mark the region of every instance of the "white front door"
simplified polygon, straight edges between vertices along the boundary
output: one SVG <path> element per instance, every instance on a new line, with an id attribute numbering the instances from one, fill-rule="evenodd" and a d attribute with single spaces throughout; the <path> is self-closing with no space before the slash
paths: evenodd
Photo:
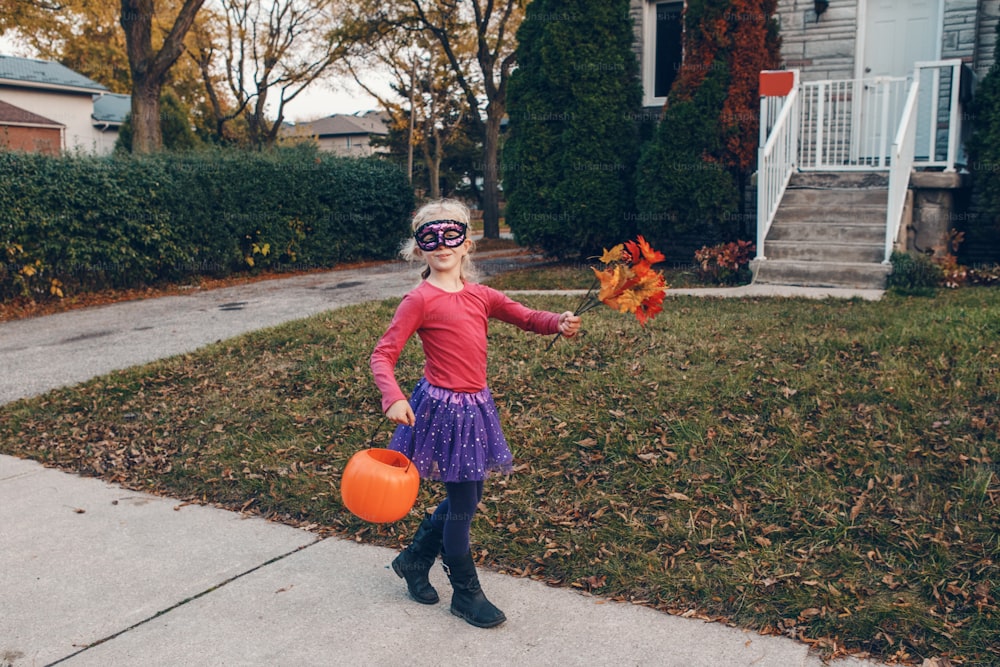
<path id="1" fill-rule="evenodd" d="M 888 85 L 889 80 L 912 76 L 915 62 L 938 60 L 940 56 L 943 0 L 862 0 L 864 19 L 864 36 L 859 55 L 860 77 L 866 81 L 861 86 L 856 112 L 860 117 L 860 133 L 856 140 L 856 151 L 862 162 L 884 162 L 905 100 L 907 85 Z M 922 81 L 919 117 L 928 118 L 931 96 L 930 86 Z M 930 125 L 918 123 L 918 145 L 926 145 Z M 919 141 L 922 133 L 925 141 Z"/>
<path id="2" fill-rule="evenodd" d="M 898 77 L 912 74 L 915 61 L 931 61 L 939 59 L 942 22 L 941 15 L 941 0 L 866 0 L 865 39 L 862 57 L 863 68 L 862 77 L 866 78 L 883 76 Z"/>

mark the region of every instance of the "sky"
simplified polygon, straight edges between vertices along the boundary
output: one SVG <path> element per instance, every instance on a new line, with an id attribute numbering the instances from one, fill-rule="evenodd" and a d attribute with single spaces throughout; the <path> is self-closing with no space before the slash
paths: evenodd
<path id="1" fill-rule="evenodd" d="M 287 121 L 294 122 L 308 121 L 336 114 L 352 114 L 380 108 L 377 100 L 362 89 L 349 76 L 328 81 L 317 81 L 312 84 L 285 107 L 285 117 Z M 24 57 L 35 57 L 23 47 L 6 36 L 1 36 L 0 41 L 0 54 Z M 387 84 L 372 74 L 370 81 L 366 78 L 366 83 L 381 94 L 392 96 Z"/>
<path id="2" fill-rule="evenodd" d="M 328 82 L 322 81 L 314 82 L 285 107 L 285 116 L 288 121 L 295 122 L 313 120 L 335 114 L 352 114 L 380 108 L 378 101 L 361 88 L 349 77 Z M 389 95 L 387 86 L 376 80 L 367 84 L 380 93 Z"/>

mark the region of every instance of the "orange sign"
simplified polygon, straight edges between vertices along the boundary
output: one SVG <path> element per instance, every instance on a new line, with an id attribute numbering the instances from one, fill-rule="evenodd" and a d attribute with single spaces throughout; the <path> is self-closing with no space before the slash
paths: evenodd
<path id="1" fill-rule="evenodd" d="M 759 77 L 759 95 L 769 97 L 783 97 L 789 94 L 794 86 L 795 78 L 795 71 L 761 71 Z"/>

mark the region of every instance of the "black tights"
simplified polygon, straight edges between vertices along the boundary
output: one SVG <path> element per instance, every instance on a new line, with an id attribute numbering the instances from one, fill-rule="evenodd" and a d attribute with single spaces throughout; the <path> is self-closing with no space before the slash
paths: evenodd
<path id="1" fill-rule="evenodd" d="M 447 498 L 438 505 L 431 518 L 435 525 L 441 529 L 443 534 L 443 552 L 453 556 L 460 556 L 469 552 L 471 547 L 470 534 L 472 520 L 483 494 L 483 481 L 445 483 Z"/>

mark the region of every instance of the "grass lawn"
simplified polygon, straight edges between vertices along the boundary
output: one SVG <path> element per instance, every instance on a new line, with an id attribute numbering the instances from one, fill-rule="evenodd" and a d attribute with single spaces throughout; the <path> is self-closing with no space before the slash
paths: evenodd
<path id="1" fill-rule="evenodd" d="M 472 533 L 479 560 L 503 572 L 801 639 L 830 654 L 852 651 L 908 662 L 941 655 L 963 664 L 1000 665 L 1000 509 L 1000 288 L 939 291 L 932 299 L 887 295 L 881 302 L 779 299 L 737 300 L 668 296 L 664 313 L 645 327 L 605 308 L 585 316 L 585 336 L 544 349 L 549 341 L 498 323 L 491 328 L 490 380 L 516 459 L 515 475 L 491 479 Z M 33 458 L 137 489 L 261 514 L 269 518 L 398 548 L 411 536 L 419 517 L 388 526 L 366 525 L 342 509 L 338 477 L 349 456 L 372 443 L 383 447 L 390 436 L 366 362 L 398 302 L 388 301 L 345 308 L 0 408 L 0 451 Z M 402 385 L 410 388 L 420 375 L 423 360 L 413 340 L 397 368 Z M 575 298 L 533 297 L 522 300 L 534 307 L 560 311 L 575 306 Z M 441 488 L 423 483 L 417 508 L 437 502 Z"/>
<path id="2" fill-rule="evenodd" d="M 588 268 L 594 264 L 580 264 L 564 262 L 554 262 L 546 265 L 501 273 L 484 281 L 495 288 L 503 290 L 527 290 L 538 289 L 541 284 L 543 289 L 562 290 L 590 289 L 594 280 L 594 273 Z M 669 286 L 677 288 L 719 286 L 715 284 L 708 285 L 697 275 L 694 265 L 682 267 L 670 267 L 665 264 L 657 265 L 656 270 L 662 272 Z"/>

